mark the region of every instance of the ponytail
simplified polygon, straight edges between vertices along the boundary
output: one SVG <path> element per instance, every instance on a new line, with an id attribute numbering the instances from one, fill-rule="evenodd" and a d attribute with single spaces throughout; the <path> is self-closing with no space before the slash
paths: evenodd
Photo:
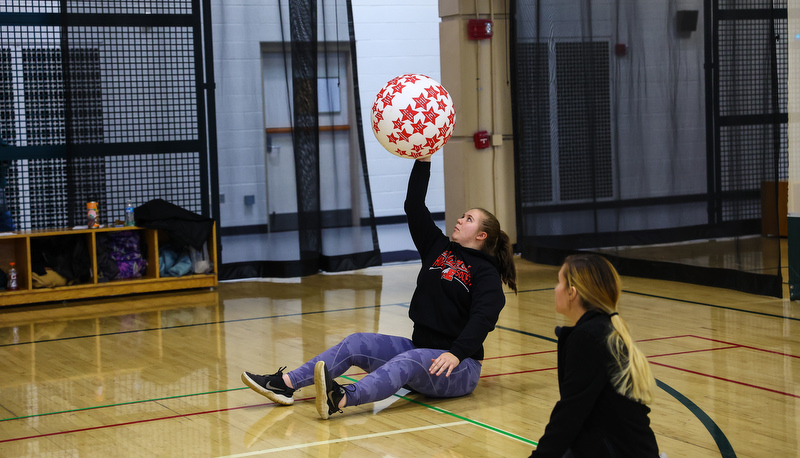
<path id="1" fill-rule="evenodd" d="M 655 383 L 649 364 L 645 356 L 632 340 L 627 324 L 619 315 L 616 314 L 610 318 L 614 330 L 609 334 L 607 342 L 615 361 L 617 370 L 612 378 L 612 383 L 618 393 L 645 404 L 652 403 Z"/>
<path id="2" fill-rule="evenodd" d="M 487 236 L 482 246 L 482 250 L 494 257 L 498 260 L 498 268 L 502 282 L 503 282 L 517 294 L 516 275 L 516 268 L 513 259 L 513 251 L 509 236 L 505 232 L 501 230 L 499 222 L 495 216 L 490 212 L 482 208 L 475 208 L 483 214 L 481 225 L 481 230 L 487 234 Z"/>
<path id="3" fill-rule="evenodd" d="M 516 268 L 513 259 L 513 252 L 509 237 L 505 232 L 501 230 L 497 241 L 494 255 L 498 261 L 498 266 L 501 278 L 504 283 L 516 293 L 517 293 L 516 277 Z"/>
<path id="4" fill-rule="evenodd" d="M 583 307 L 587 310 L 597 310 L 609 315 L 612 327 L 607 339 L 607 344 L 615 362 L 611 382 L 619 394 L 645 404 L 652 402 L 655 389 L 655 381 L 646 358 L 633 341 L 628 326 L 616 310 L 621 290 L 621 283 L 615 268 L 604 258 L 597 255 L 573 255 L 566 258 L 564 264 L 567 268 L 565 273 L 568 284 L 576 288 L 581 299 Z"/>

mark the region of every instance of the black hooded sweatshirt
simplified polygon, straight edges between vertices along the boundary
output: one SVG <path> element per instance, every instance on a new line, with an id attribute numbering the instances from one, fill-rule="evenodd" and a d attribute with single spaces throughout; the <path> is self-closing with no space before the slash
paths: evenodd
<path id="1" fill-rule="evenodd" d="M 419 348 L 445 349 L 461 360 L 467 358 L 482 360 L 484 356 L 483 343 L 488 333 L 494 329 L 500 313 L 505 304 L 505 299 L 496 258 L 483 252 L 464 247 L 446 237 L 434 222 L 425 202 L 430 174 L 430 162 L 415 161 L 409 180 L 405 207 L 410 233 L 421 258 L 422 266 L 417 279 L 417 286 L 411 299 L 409 315 L 414 324 L 412 342 Z"/>
<path id="2" fill-rule="evenodd" d="M 584 313 L 574 327 L 562 327 L 558 333 L 558 379 L 561 398 L 556 404 L 536 450 L 531 454 L 531 458 L 561 458 L 569 448 L 575 458 L 657 458 L 659 453 L 655 435 L 651 429 L 648 415 L 650 410 L 647 406 L 618 393 L 612 385 L 611 374 L 614 370 L 614 358 L 607 344 L 607 338 L 612 329 L 608 314 L 591 310 Z"/>

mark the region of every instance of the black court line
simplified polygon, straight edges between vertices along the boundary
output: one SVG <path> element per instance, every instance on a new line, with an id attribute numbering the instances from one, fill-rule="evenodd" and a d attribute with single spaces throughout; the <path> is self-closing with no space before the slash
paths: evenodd
<path id="1" fill-rule="evenodd" d="M 623 292 L 636 295 L 667 300 L 709 307 L 714 308 L 758 315 L 796 321 L 800 321 L 800 318 L 792 317 L 755 311 L 748 310 L 737 308 L 717 305 L 701 302 L 656 295 L 632 291 L 623 290 Z"/>
<path id="2" fill-rule="evenodd" d="M 1 344 L 0 348 L 21 345 L 27 345 L 37 343 L 47 343 L 98 337 L 113 336 L 133 333 L 177 329 L 194 327 L 212 325 L 234 323 L 270 319 L 311 315 L 335 312 L 340 312 L 379 308 L 385 306 L 408 306 L 408 303 L 384 304 L 378 304 L 374 305 L 348 308 L 294 313 L 266 316 L 206 322 L 172 326 L 165 326 L 154 328 L 146 328 L 142 329 L 85 335 L 33 341 L 20 342 L 8 344 Z"/>

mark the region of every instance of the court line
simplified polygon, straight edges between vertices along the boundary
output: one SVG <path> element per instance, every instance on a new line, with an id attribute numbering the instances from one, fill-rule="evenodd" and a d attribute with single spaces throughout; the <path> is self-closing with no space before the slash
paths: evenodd
<path id="1" fill-rule="evenodd" d="M 800 318 L 773 314 L 736 308 L 732 307 L 722 306 L 701 302 L 675 298 L 627 290 L 623 290 L 623 292 L 636 295 L 667 300 L 709 307 L 758 315 L 769 317 L 779 318 L 787 320 L 800 321 Z"/>
<path id="2" fill-rule="evenodd" d="M 89 338 L 103 337 L 121 335 L 142 332 L 146 332 L 186 328 L 213 325 L 252 321 L 320 314 L 334 312 L 353 311 L 358 310 L 379 308 L 385 306 L 407 306 L 407 303 L 381 304 L 340 309 L 324 310 L 275 315 L 227 320 L 205 322 L 171 326 L 165 326 L 154 328 L 149 328 L 85 335 L 33 341 L 18 342 L 9 344 L 0 344 L 0 348 L 6 347 L 27 345 L 37 343 L 48 343 Z"/>
<path id="3" fill-rule="evenodd" d="M 715 442 L 723 458 L 736 458 L 736 454 L 730 442 L 727 438 L 724 433 L 709 415 L 687 397 L 681 393 L 660 380 L 656 379 L 656 384 L 663 390 L 672 396 L 687 408 L 706 428 Z"/>
<path id="4" fill-rule="evenodd" d="M 537 442 L 507 431 L 500 429 L 479 421 L 470 419 L 441 408 L 418 401 L 402 395 L 394 394 L 394 396 L 407 401 L 427 408 L 459 419 L 488 430 L 520 441 L 527 444 L 538 446 Z M 343 374 L 341 377 L 353 382 L 357 382 L 357 380 Z"/>
<path id="5" fill-rule="evenodd" d="M 401 430 L 394 430 L 381 433 L 375 433 L 323 441 L 313 442 L 256 451 L 225 456 L 220 458 L 238 458 L 264 454 L 273 453 L 292 450 L 296 450 L 304 448 L 328 445 L 337 443 L 367 439 L 378 437 L 384 437 L 399 434 L 463 425 L 470 423 L 466 421 L 459 421 L 443 424 L 435 425 L 431 425 L 420 427 L 409 428 Z"/>
<path id="6" fill-rule="evenodd" d="M 800 359 L 800 356 L 782 352 L 779 352 L 762 348 L 728 342 L 716 339 L 709 338 L 695 335 L 688 335 L 689 337 L 693 337 L 698 339 L 712 341 L 717 343 L 721 343 L 729 345 L 734 345 L 743 348 L 745 348 L 763 352 L 770 353 L 782 356 Z"/>
<path id="7" fill-rule="evenodd" d="M 261 404 L 240 406 L 231 408 L 219 409 L 167 416 L 135 421 L 112 424 L 48 433 L 0 440 L 0 443 L 12 442 L 75 433 L 105 429 L 115 427 L 127 426 L 164 420 L 168 420 L 188 417 L 212 413 L 227 412 L 247 408 L 271 405 L 276 403 L 263 403 Z M 461 416 L 438 407 L 429 405 L 401 395 L 393 394 L 398 398 L 423 406 L 427 408 L 459 419 L 464 424 L 468 423 L 525 443 L 536 446 L 539 443 L 518 435 L 484 423 Z M 298 401 L 306 401 L 314 399 L 310 397 L 295 400 Z M 355 382 L 356 380 L 346 376 L 342 377 Z M 87 409 L 77 409 L 80 410 L 89 410 Z"/>
<path id="8" fill-rule="evenodd" d="M 250 405 L 228 408 L 174 415 L 165 417 L 160 417 L 142 420 L 138 420 L 129 422 L 111 424 L 63 431 L 59 431 L 23 437 L 19 437 L 0 440 L 0 443 L 13 442 L 21 440 L 34 439 L 61 435 L 82 432 L 125 426 L 147 423 L 164 420 L 190 417 L 204 414 L 225 412 L 258 406 L 270 405 L 275 403 L 265 403 L 267 404 Z"/>
<path id="9" fill-rule="evenodd" d="M 800 395 L 784 392 L 761 386 L 726 378 L 678 367 L 657 362 L 651 360 L 651 364 L 657 365 L 668 368 L 701 376 L 710 378 L 735 384 L 782 395 L 789 397 L 800 398 Z"/>
<path id="10" fill-rule="evenodd" d="M 204 392 L 185 394 L 165 397 L 131 401 L 105 405 L 93 406 L 60 411 L 56 411 L 30 415 L 6 418 L 0 419 L 0 423 L 7 421 L 41 417 L 59 414 L 72 413 L 83 411 L 137 404 L 142 403 L 176 399 L 204 395 L 221 393 L 248 389 L 248 387 L 244 387 Z M 269 403 L 259 405 L 269 405 Z"/>

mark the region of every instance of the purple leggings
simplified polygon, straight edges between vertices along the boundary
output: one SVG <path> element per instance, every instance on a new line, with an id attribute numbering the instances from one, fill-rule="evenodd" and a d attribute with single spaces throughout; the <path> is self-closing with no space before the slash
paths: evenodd
<path id="1" fill-rule="evenodd" d="M 287 374 L 294 388 L 297 389 L 314 384 L 314 365 L 320 360 L 324 361 L 331 376 L 335 378 L 343 374 L 352 366 L 356 366 L 369 373 L 347 390 L 347 406 L 353 406 L 373 402 L 387 398 L 404 386 L 427 396 L 436 397 L 457 397 L 471 393 L 477 385 L 481 370 L 481 364 L 474 359 L 466 358 L 454 369 L 448 378 L 444 374 L 437 376 L 428 372 L 433 360 L 446 351 L 436 349 L 416 348 L 410 339 L 374 333 L 354 333 L 339 343 Z"/>

